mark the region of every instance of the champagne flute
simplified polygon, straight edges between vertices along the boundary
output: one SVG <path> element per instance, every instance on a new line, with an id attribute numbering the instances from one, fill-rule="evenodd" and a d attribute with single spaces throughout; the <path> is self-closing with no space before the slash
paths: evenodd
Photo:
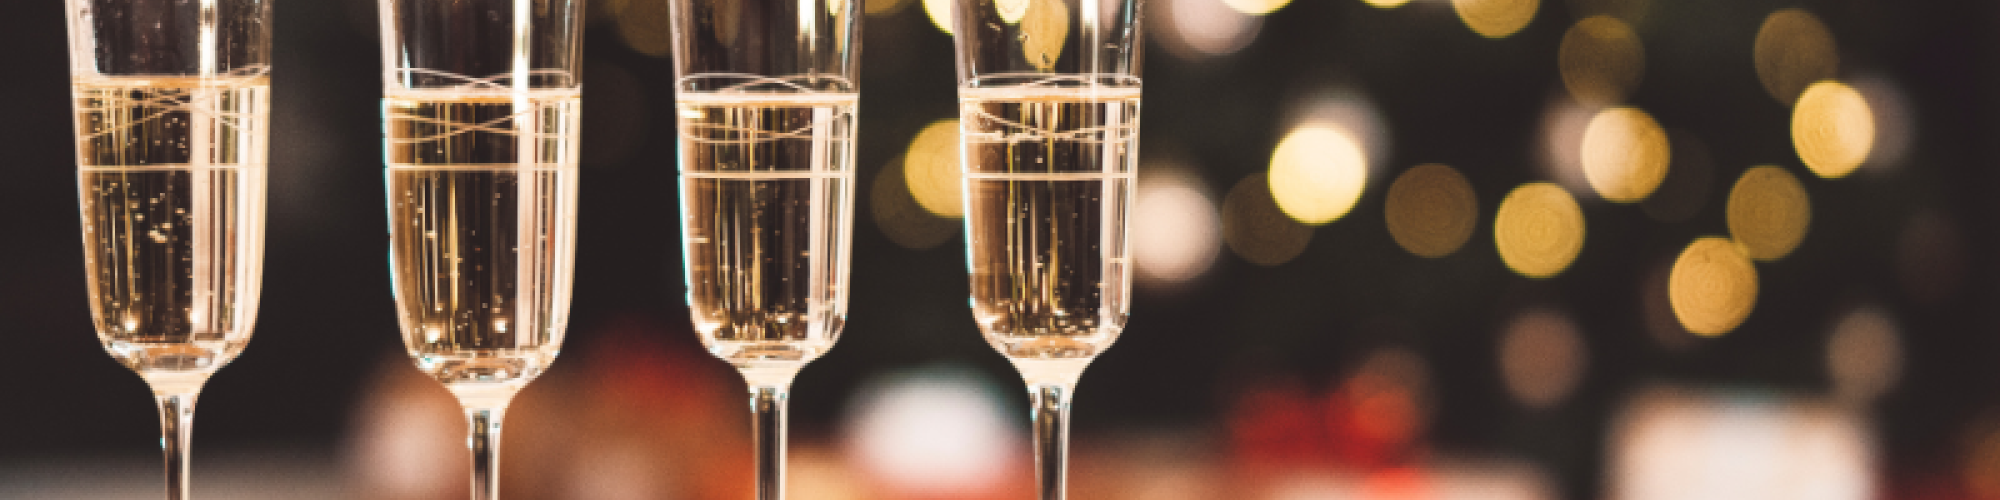
<path id="1" fill-rule="evenodd" d="M 473 460 L 472 498 L 497 499 L 501 421 L 513 396 L 552 362 L 564 337 L 571 291 L 576 202 L 581 14 L 579 0 L 380 0 L 385 92 L 383 107 L 393 282 L 406 346 L 420 369 L 447 386 L 467 411 Z"/>
<path id="2" fill-rule="evenodd" d="M 149 383 L 161 411 L 167 499 L 189 498 L 188 463 L 193 408 L 199 391 L 212 374 L 235 357 L 248 342 L 257 309 L 261 277 L 265 204 L 271 12 L 266 0 L 68 0 L 67 5 L 85 262 L 95 326 L 107 352 Z"/>
<path id="3" fill-rule="evenodd" d="M 1026 381 L 1031 398 L 1039 497 L 1046 500 L 1064 499 L 1068 412 L 1074 387 L 1086 365 L 1120 336 L 1128 316 L 1131 281 L 1127 227 L 1136 166 L 1140 91 L 1139 0 L 956 0 L 954 14 L 971 299 L 976 321 L 991 345 L 1011 360 Z"/>
<path id="4" fill-rule="evenodd" d="M 849 0 L 670 0 L 675 52 L 684 269 L 692 320 L 710 352 L 735 366 L 747 381 L 753 418 L 757 499 L 772 500 L 784 498 L 785 414 L 789 386 L 799 370 L 831 347 L 843 326 L 846 308 L 853 194 L 854 126 L 857 95 L 860 2 Z"/>

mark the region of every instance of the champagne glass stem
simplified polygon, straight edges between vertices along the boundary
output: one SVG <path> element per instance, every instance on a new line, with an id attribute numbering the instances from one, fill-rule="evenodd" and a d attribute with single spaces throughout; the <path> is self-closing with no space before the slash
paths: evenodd
<path id="1" fill-rule="evenodd" d="M 162 420 L 162 445 L 165 461 L 166 499 L 171 500 L 185 500 L 190 498 L 189 469 L 189 450 L 196 393 L 190 392 L 180 394 L 160 395 L 156 397 Z"/>
<path id="2" fill-rule="evenodd" d="M 751 406 L 753 425 L 753 437 L 756 468 L 756 500 L 783 500 L 786 453 L 786 414 L 788 394 L 785 388 L 777 386 L 751 386 Z"/>
<path id="3" fill-rule="evenodd" d="M 504 408 L 468 408 L 467 412 L 470 425 L 470 435 L 468 443 L 472 456 L 471 499 L 476 500 L 496 500 L 498 496 L 500 477 L 497 473 L 499 469 L 501 430 Z"/>
<path id="4" fill-rule="evenodd" d="M 1063 500 L 1066 496 L 1066 471 L 1069 410 L 1073 391 L 1073 385 L 1057 383 L 1042 383 L 1029 385 L 1032 410 L 1031 418 L 1033 433 L 1039 496 L 1040 500 Z"/>

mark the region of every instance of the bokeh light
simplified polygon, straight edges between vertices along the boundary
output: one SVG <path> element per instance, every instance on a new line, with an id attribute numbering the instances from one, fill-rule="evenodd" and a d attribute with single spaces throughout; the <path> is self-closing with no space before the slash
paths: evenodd
<path id="1" fill-rule="evenodd" d="M 1336 390 L 1328 402 L 1328 419 L 1335 435 L 1377 444 L 1382 448 L 1399 449 L 1420 441 L 1422 434 L 1427 431 L 1433 410 L 1429 367 L 1423 358 L 1413 351 L 1399 347 L 1389 347 L 1376 350 L 1363 359 L 1360 365 Z"/>
<path id="2" fill-rule="evenodd" d="M 1376 8 L 1387 9 L 1395 8 L 1407 4 L 1411 0 L 1361 0 L 1365 3 Z"/>
<path id="3" fill-rule="evenodd" d="M 1550 408 L 1563 400 L 1576 386 L 1587 366 L 1587 354 L 1579 329 L 1569 317 L 1556 311 L 1541 309 L 1532 309 L 1516 317 L 1500 335 L 1498 353 L 1502 378 L 1509 393 L 1526 407 L 1540 409 Z"/>
<path id="4" fill-rule="evenodd" d="M 991 382 L 960 370 L 934 368 L 889 375 L 863 386 L 857 394 L 846 421 L 847 450 L 859 466 L 894 492 L 920 497 L 962 497 L 991 490 L 1002 484 L 1025 443 L 1003 416 L 1005 411 L 991 390 Z"/>
<path id="5" fill-rule="evenodd" d="M 1274 266 L 1292 260 L 1305 250 L 1312 236 L 1312 228 L 1294 221 L 1283 212 L 1272 197 L 1265 174 L 1248 175 L 1225 195 L 1222 205 L 1222 229 L 1224 241 L 1233 253 L 1252 263 L 1265 266 Z"/>
<path id="6" fill-rule="evenodd" d="M 434 381 L 399 366 L 400 370 L 380 370 L 364 392 L 348 447 L 359 490 L 377 498 L 439 498 L 455 492 L 462 482 L 442 479 L 456 471 L 458 457 L 464 456 L 465 420 L 450 395 L 439 393 Z M 384 360 L 384 366 L 402 365 L 405 360 Z"/>
<path id="7" fill-rule="evenodd" d="M 907 186 L 905 170 L 908 162 L 900 157 L 892 161 L 877 173 L 868 190 L 869 208 L 877 227 L 893 242 L 902 247 L 919 250 L 934 248 L 948 241 L 962 230 L 957 220 L 937 216 L 921 205 Z"/>
<path id="8" fill-rule="evenodd" d="M 1823 23 L 1812 13 L 1796 8 L 1785 8 L 1771 13 L 1761 26 L 1754 42 L 1754 64 L 1760 81 L 1768 93 L 1781 102 L 1791 104 L 1809 84 L 1837 76 L 1839 61 L 1833 36 Z"/>
<path id="9" fill-rule="evenodd" d="M 616 31 L 620 39 L 634 51 L 656 58 L 669 56 L 672 49 L 671 25 L 669 3 L 662 1 L 627 1 L 615 17 L 616 21 Z"/>
<path id="10" fill-rule="evenodd" d="M 1475 32 L 1486 38 L 1505 38 L 1524 28 L 1535 16 L 1539 8 L 1539 0 L 1452 0 L 1452 4 L 1460 20 Z"/>
<path id="11" fill-rule="evenodd" d="M 1901 373 L 1903 352 L 1901 347 L 1900 330 L 1884 310 L 1875 306 L 1864 306 L 1852 310 L 1838 320 L 1828 338 L 1826 350 L 1826 365 L 1836 399 L 1858 406 L 1871 402 L 1894 386 Z"/>
<path id="12" fill-rule="evenodd" d="M 963 217 L 963 191 L 958 144 L 959 122 L 952 118 L 933 122 L 920 131 L 909 143 L 904 156 L 903 176 L 910 192 L 923 208 L 935 215 L 950 218 Z"/>
<path id="13" fill-rule="evenodd" d="M 1293 130 L 1283 138 L 1273 152 L 1269 169 L 1269 189 L 1277 203 L 1287 215 L 1305 224 L 1320 225 L 1339 219 L 1349 212 L 1362 194 L 1368 178 L 1368 156 L 1361 143 L 1346 128 L 1324 124 L 1308 124 Z"/>
<path id="14" fill-rule="evenodd" d="M 922 0 L 922 5 L 927 16 L 933 25 L 945 34 L 949 35 L 954 33 L 952 17 L 954 0 Z"/>
<path id="15" fill-rule="evenodd" d="M 1607 105 L 1623 102 L 1641 82 L 1645 65 L 1643 46 L 1636 32 L 1622 20 L 1606 15 L 1597 15 L 1581 19 L 1565 33 L 1558 50 L 1558 65 L 1562 79 L 1571 96 L 1580 102 L 1593 105 Z"/>
<path id="16" fill-rule="evenodd" d="M 1198 60 L 1235 53 L 1253 41 L 1261 29 L 1263 22 L 1261 17 L 1245 14 L 1227 6 L 1220 0 L 1165 0 L 1150 5 L 1148 30 L 1168 52 L 1183 59 Z"/>
<path id="17" fill-rule="evenodd" d="M 1288 124 L 1287 131 L 1308 127 L 1328 128 L 1344 134 L 1359 146 L 1368 177 L 1373 179 L 1382 173 L 1382 153 L 1391 150 L 1392 143 L 1389 129 L 1380 110 L 1368 93 L 1351 83 L 1341 82 L 1321 86 L 1292 99 L 1286 99 L 1282 114 L 1275 123 Z"/>
<path id="18" fill-rule="evenodd" d="M 1606 200 L 1618 203 L 1630 203 L 1642 200 L 1652 193 L 1666 176 L 1670 160 L 1671 149 L 1666 133 L 1646 111 L 1630 107 L 1612 107 L 1600 111 L 1589 123 L 1582 138 L 1580 159 L 1586 179 L 1597 193 Z"/>
<path id="19" fill-rule="evenodd" d="M 1689 244 L 1676 260 L 1669 278 L 1669 298 L 1675 314 L 1684 328 L 1695 335 L 1714 337 L 1732 331 L 1746 319 L 1755 307 L 1758 291 L 1757 271 L 1735 242 L 1719 237 L 1701 237 Z"/>
<path id="20" fill-rule="evenodd" d="M 1791 125 L 1793 143 L 1801 160 L 1818 175 L 1825 178 L 1843 178 L 1867 160 L 1875 140 L 1876 128 L 1873 112 L 1862 94 L 1846 84 L 1831 80 L 1814 83 L 1801 94 L 1794 108 Z"/>
<path id="21" fill-rule="evenodd" d="M 1879 496 L 1874 440 L 1868 424 L 1847 408 L 1815 403 L 1808 399 L 1755 391 L 1711 392 L 1662 388 L 1646 390 L 1626 404 L 1610 426 L 1605 498 L 1613 500 L 1863 500 Z"/>
<path id="22" fill-rule="evenodd" d="M 1478 220 L 1478 205 L 1472 186 L 1457 170 L 1442 164 L 1425 164 L 1407 170 L 1392 183 L 1386 196 L 1385 215 L 1390 234 L 1401 247 L 1415 255 L 1433 258 L 1446 256 L 1456 251 L 1469 239 Z"/>
<path id="23" fill-rule="evenodd" d="M 1529 278 L 1546 278 L 1559 274 L 1571 264 L 1583 247 L 1586 228 L 1581 208 L 1567 191 L 1552 183 L 1536 182 L 1518 186 L 1504 198 L 1495 216 L 1494 235 L 1499 254 L 1510 269 Z"/>
<path id="24" fill-rule="evenodd" d="M 1222 222 L 1215 203 L 1200 179 L 1177 166 L 1154 164 L 1142 168 L 1131 224 L 1132 245 L 1140 284 L 1171 285 L 1186 282 L 1201 275 L 1211 267 L 1222 245 Z"/>
<path id="25" fill-rule="evenodd" d="M 1022 55 L 1028 63 L 1043 71 L 1051 70 L 1063 54 L 1070 33 L 1071 21 L 1069 8 L 1063 0 L 1016 0 L 1028 5 L 1019 24 L 1019 33 Z"/>
<path id="26" fill-rule="evenodd" d="M 1232 9 L 1246 14 L 1262 16 L 1276 11 L 1289 4 L 1292 0 L 1221 0 Z"/>
<path id="27" fill-rule="evenodd" d="M 1811 207 L 1807 193 L 1797 178 L 1784 169 L 1773 166 L 1758 166 L 1745 171 L 1731 190 L 1726 207 L 1726 218 L 1731 237 L 1742 246 L 1749 257 L 1762 262 L 1784 258 L 1799 245 L 1807 231 L 1811 218 Z"/>

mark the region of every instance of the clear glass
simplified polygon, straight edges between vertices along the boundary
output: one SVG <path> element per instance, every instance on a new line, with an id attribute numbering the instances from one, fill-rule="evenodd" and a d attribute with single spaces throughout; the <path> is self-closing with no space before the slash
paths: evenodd
<path id="1" fill-rule="evenodd" d="M 406 346 L 420 369 L 447 386 L 466 410 L 473 458 L 472 498 L 497 499 L 501 424 L 508 404 L 520 389 L 542 373 L 557 355 L 566 328 L 573 273 L 580 95 L 581 2 L 577 0 L 380 0 L 384 70 L 384 133 L 393 284 Z"/>
<path id="2" fill-rule="evenodd" d="M 1039 498 L 1065 499 L 1068 414 L 1074 387 L 1086 365 L 1120 336 L 1129 314 L 1131 275 L 1127 217 L 1133 200 L 1141 90 L 1140 0 L 957 0 L 953 15 L 961 112 L 961 145 L 971 299 L 975 320 L 991 345 L 1012 361 L 1026 381 L 1031 397 Z"/>
<path id="3" fill-rule="evenodd" d="M 689 305 L 697 331 L 710 352 L 738 367 L 750 389 L 758 499 L 779 499 L 784 497 L 785 413 L 789 387 L 799 369 L 831 348 L 842 329 L 846 312 L 852 216 L 860 2 L 851 0 L 671 0 L 674 34 L 684 265 Z"/>
<path id="4" fill-rule="evenodd" d="M 195 399 L 210 375 L 238 355 L 250 337 L 258 305 L 263 251 L 271 14 L 268 2 L 261 0 L 68 0 L 67 13 L 76 133 L 80 210 L 90 304 L 99 337 L 109 353 L 148 382 L 161 410 L 167 499 L 188 498 L 188 449 Z"/>

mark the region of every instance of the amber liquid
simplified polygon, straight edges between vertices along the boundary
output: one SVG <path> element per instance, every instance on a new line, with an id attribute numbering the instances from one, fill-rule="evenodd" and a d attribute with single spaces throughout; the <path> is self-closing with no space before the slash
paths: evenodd
<path id="1" fill-rule="evenodd" d="M 846 308 L 853 186 L 853 135 L 855 96 L 851 94 L 683 94 L 680 99 L 682 224 L 688 300 L 698 332 L 711 353 L 742 368 L 755 369 L 780 365 L 794 369 L 829 350 L 842 329 Z"/>
<path id="2" fill-rule="evenodd" d="M 1013 359 L 1088 359 L 1109 346 L 1122 331 L 1128 316 L 1131 281 L 1127 221 L 1132 200 L 1139 99 L 1138 89 L 999 89 L 961 90 L 961 120 L 967 202 L 966 219 L 972 303 L 976 321 L 994 348 Z"/>
<path id="3" fill-rule="evenodd" d="M 165 393 L 190 391 L 243 349 L 250 336 L 259 299 L 264 221 L 268 79 L 257 77 L 208 79 L 182 78 L 104 77 L 74 82 L 79 166 L 79 195 L 91 306 L 99 336 L 110 353 Z"/>
<path id="4" fill-rule="evenodd" d="M 521 98 L 508 94 L 413 93 L 390 96 L 384 101 L 389 165 L 387 177 L 393 282 L 406 346 L 421 369 L 465 397 L 470 390 L 508 395 L 540 374 L 556 356 L 565 331 L 571 288 L 577 179 L 575 141 L 578 100 L 576 92 L 540 92 Z"/>

